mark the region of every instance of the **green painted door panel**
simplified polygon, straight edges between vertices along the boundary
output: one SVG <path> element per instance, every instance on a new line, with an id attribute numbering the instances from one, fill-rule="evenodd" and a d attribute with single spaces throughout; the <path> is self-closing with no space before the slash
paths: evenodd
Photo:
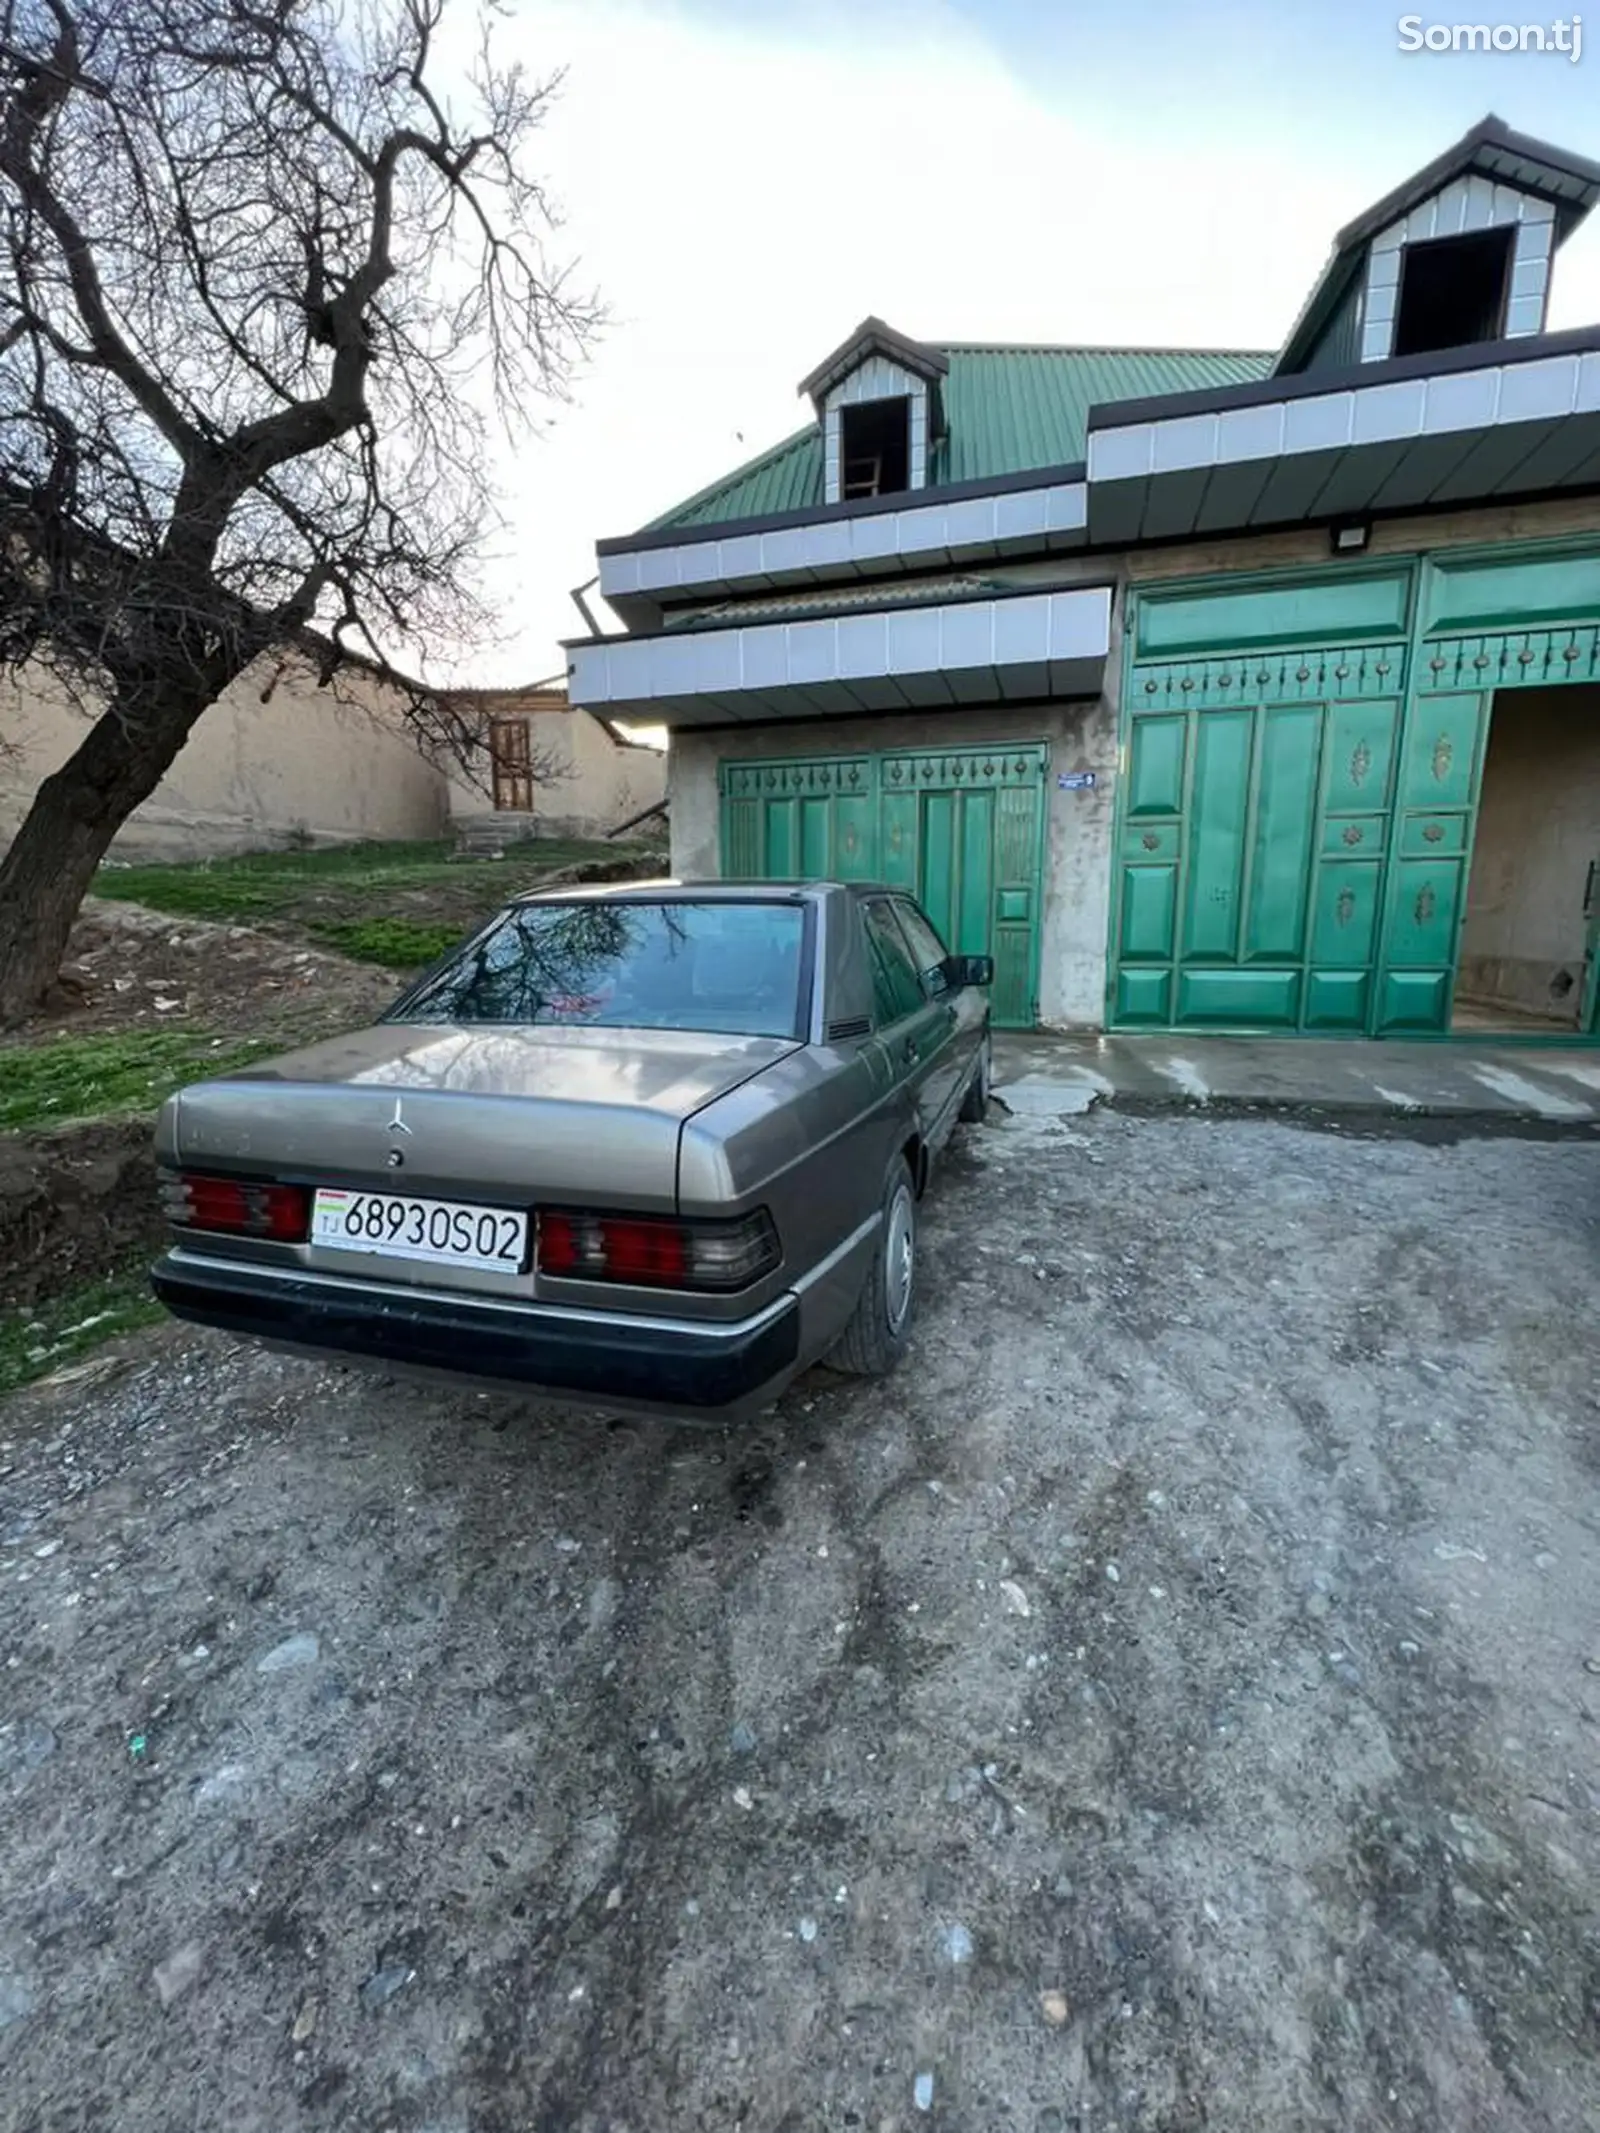
<path id="1" fill-rule="evenodd" d="M 1383 853 L 1388 826 L 1387 816 L 1330 816 L 1322 824 L 1320 846 L 1323 856 L 1342 858 L 1371 855 L 1377 857 Z"/>
<path id="2" fill-rule="evenodd" d="M 1182 809 L 1184 773 L 1188 718 L 1180 716 L 1148 716 L 1133 721 L 1125 812 L 1128 818 L 1177 815 Z"/>
<path id="3" fill-rule="evenodd" d="M 725 799 L 722 804 L 722 871 L 725 877 L 735 879 L 760 877 L 763 865 L 763 829 L 761 804 L 755 800 Z"/>
<path id="4" fill-rule="evenodd" d="M 996 974 L 990 994 L 992 1016 L 995 1028 L 1028 1029 L 1035 1026 L 1037 1019 L 1034 997 L 1035 944 L 1032 934 L 1021 929 L 1005 929 L 996 933 L 991 944 Z"/>
<path id="5" fill-rule="evenodd" d="M 1177 1021 L 1182 1024 L 1208 1026 L 1293 1027 L 1297 1019 L 1301 972 L 1297 970 L 1267 970 L 1186 968 L 1178 973 Z"/>
<path id="6" fill-rule="evenodd" d="M 1405 629 L 1410 587 L 1410 571 L 1403 565 L 1362 572 L 1326 572 L 1300 583 L 1238 590 L 1140 592 L 1135 615 L 1136 654 L 1141 659 L 1180 657 L 1190 653 L 1249 647 L 1332 644 L 1398 635 Z"/>
<path id="7" fill-rule="evenodd" d="M 1325 863 L 1318 869 L 1310 949 L 1311 962 L 1316 966 L 1365 967 L 1370 964 L 1378 932 L 1382 868 L 1380 860 Z"/>
<path id="8" fill-rule="evenodd" d="M 1447 1024 L 1451 993 L 1451 971 L 1387 971 L 1381 977 L 1377 1028 L 1380 1033 L 1441 1030 Z"/>
<path id="9" fill-rule="evenodd" d="M 765 807 L 764 840 L 758 872 L 762 876 L 779 879 L 795 879 L 799 874 L 798 800 L 789 798 L 770 800 Z"/>
<path id="10" fill-rule="evenodd" d="M 723 765 L 719 775 L 723 873 L 743 877 L 879 879 L 918 896 L 954 952 L 994 955 L 997 978 L 990 998 L 998 1027 L 1031 1027 L 1036 1018 L 1037 968 L 1042 891 L 1044 797 L 1047 751 L 1035 745 Z"/>
<path id="11" fill-rule="evenodd" d="M 967 828 L 969 839 L 980 821 L 990 823 L 985 900 L 982 918 L 974 904 L 970 945 L 963 941 L 960 952 L 995 954 L 997 978 L 991 996 L 996 1022 L 1005 1027 L 1031 1027 L 1036 1019 L 1042 890 L 1044 810 L 1043 762 L 1035 783 L 1014 783 L 966 796 L 971 815 Z M 980 858 L 975 854 L 972 865 L 975 878 Z"/>
<path id="12" fill-rule="evenodd" d="M 1298 961 L 1303 952 L 1309 859 L 1312 847 L 1323 722 L 1321 706 L 1271 708 L 1262 714 L 1255 784 L 1255 827 L 1251 845 L 1243 957 L 1249 963 Z"/>
<path id="13" fill-rule="evenodd" d="M 1416 698 L 1410 708 L 1399 803 L 1403 809 L 1432 811 L 1465 808 L 1472 804 L 1476 789 L 1480 732 L 1486 699 L 1479 694 Z"/>
<path id="14" fill-rule="evenodd" d="M 995 851 L 995 795 L 991 790 L 961 793 L 956 800 L 959 814 L 959 892 L 953 923 L 944 936 L 958 954 L 986 954 L 996 916 L 994 896 Z"/>
<path id="15" fill-rule="evenodd" d="M 1328 712 L 1326 754 L 1327 764 L 1324 805 L 1328 813 L 1379 811 L 1388 807 L 1399 706 L 1397 699 L 1376 699 L 1370 702 L 1335 703 Z"/>
<path id="16" fill-rule="evenodd" d="M 918 863 L 918 798 L 913 792 L 883 791 L 879 804 L 878 870 L 880 879 L 890 886 L 915 894 L 917 889 Z"/>
<path id="17" fill-rule="evenodd" d="M 1170 969 L 1124 968 L 1118 974 L 1114 1013 L 1118 1025 L 1166 1026 L 1171 1020 L 1171 996 L 1172 974 Z"/>
<path id="18" fill-rule="evenodd" d="M 1123 827 L 1120 845 L 1120 855 L 1124 860 L 1143 863 L 1158 860 L 1176 860 L 1181 851 L 1182 835 L 1181 821 L 1159 822 L 1143 821 Z"/>
<path id="19" fill-rule="evenodd" d="M 1118 970 L 1112 986 L 1111 1013 L 1148 1026 L 1164 1002 L 1172 1023 L 1212 1026 L 1360 1028 L 1372 1002 L 1369 972 L 1382 929 L 1384 873 L 1399 733 L 1400 699 L 1288 702 L 1134 716 L 1132 749 L 1145 725 L 1160 736 L 1161 761 L 1189 767 L 1183 816 L 1124 813 L 1119 839 Z M 1177 964 L 1169 985 L 1131 984 L 1138 966 Z M 1144 786 L 1152 808 L 1166 801 L 1170 786 L 1149 773 Z M 1337 669 L 1345 654 L 1307 653 L 1305 659 Z"/>
<path id="20" fill-rule="evenodd" d="M 997 969 L 990 1002 L 997 1027 L 1028 1028 L 1035 1023 L 1043 858 L 1042 843 L 1045 752 L 1041 747 L 972 750 L 932 757 L 888 756 L 879 764 L 886 855 L 898 833 L 901 842 L 890 879 L 911 888 L 954 953 L 993 955 Z M 908 793 L 898 789 L 907 780 L 921 789 Z"/>
<path id="21" fill-rule="evenodd" d="M 1020 890 L 1027 898 L 1029 920 L 1037 918 L 1043 851 L 1044 799 L 1043 764 L 1036 782 L 1001 786 L 995 793 L 994 865 L 997 883 Z"/>
<path id="22" fill-rule="evenodd" d="M 1359 1032 L 1365 1027 L 1370 991 L 1370 973 L 1366 970 L 1326 970 L 1313 967 L 1308 973 L 1304 1027 L 1309 1030 L 1327 1031 L 1346 1030 Z"/>
<path id="23" fill-rule="evenodd" d="M 832 837 L 834 801 L 819 796 L 802 799 L 799 803 L 799 872 L 805 878 L 821 878 L 833 873 Z"/>
<path id="24" fill-rule="evenodd" d="M 1402 823 L 1400 849 L 1404 854 L 1422 856 L 1464 852 L 1468 841 L 1469 819 L 1465 814 L 1449 815 L 1409 815 Z"/>
<path id="25" fill-rule="evenodd" d="M 1463 862 L 1458 858 L 1418 860 L 1402 859 L 1396 868 L 1385 960 L 1391 969 L 1449 966 L 1454 962 Z"/>
<path id="26" fill-rule="evenodd" d="M 1425 570 L 1420 609 L 1424 634 L 1474 634 L 1512 628 L 1527 630 L 1550 622 L 1600 619 L 1600 575 L 1592 555 L 1560 557 L 1442 559 L 1430 562 Z"/>
<path id="27" fill-rule="evenodd" d="M 1177 886 L 1177 868 L 1171 866 L 1127 866 L 1123 871 L 1121 953 L 1129 961 L 1170 962 L 1173 957 Z"/>
<path id="28" fill-rule="evenodd" d="M 1190 817 L 1189 852 L 1180 952 L 1185 960 L 1233 961 L 1238 951 L 1240 885 L 1252 739 L 1252 713 L 1221 711 L 1198 714 Z M 1182 1013 L 1182 985 L 1178 1010 Z"/>
<path id="29" fill-rule="evenodd" d="M 953 792 L 931 793 L 921 795 L 916 894 L 942 937 L 953 944 L 956 889 L 956 858 L 955 821 L 957 797 Z"/>
<path id="30" fill-rule="evenodd" d="M 851 793 L 839 797 L 834 806 L 834 833 L 831 871 L 837 878 L 848 881 L 881 879 L 873 800 L 869 794 Z"/>

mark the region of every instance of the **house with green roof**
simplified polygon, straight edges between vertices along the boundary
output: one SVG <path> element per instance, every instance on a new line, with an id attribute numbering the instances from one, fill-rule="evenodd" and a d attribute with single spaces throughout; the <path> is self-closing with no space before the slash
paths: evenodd
<path id="1" fill-rule="evenodd" d="M 1549 293 L 1559 248 L 1600 197 L 1600 165 L 1488 119 L 1338 233 L 1323 271 L 1275 352 L 1014 346 L 916 340 L 870 317 L 801 380 L 805 426 L 632 534 L 598 543 L 598 586 L 622 628 L 568 646 L 570 697 L 604 717 L 667 727 L 674 873 L 682 877 L 877 879 L 916 894 L 953 950 L 993 955 L 999 1026 L 1426 1036 L 1488 1029 L 1578 1044 L 1600 1036 L 1600 329 L 1548 330 Z"/>

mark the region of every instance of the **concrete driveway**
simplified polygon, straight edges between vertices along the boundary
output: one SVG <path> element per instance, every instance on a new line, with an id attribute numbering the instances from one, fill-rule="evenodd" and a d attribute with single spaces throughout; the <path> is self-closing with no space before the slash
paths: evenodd
<path id="1" fill-rule="evenodd" d="M 731 1441 L 387 1384 L 165 1332 L 132 1347 L 118 1368 L 19 1396 L 0 1415 L 0 2074 L 8 2127 L 466 2133 L 950 2128 L 979 2133 L 1590 2129 L 1600 2121 L 1600 1607 L 1595 1576 L 1600 1420 L 1600 1148 L 1555 1142 L 1362 1140 L 1264 1122 L 1093 1114 L 1071 1125 L 1019 1117 L 967 1134 L 929 1204 L 917 1351 L 887 1388 L 808 1381 L 763 1428 Z"/>

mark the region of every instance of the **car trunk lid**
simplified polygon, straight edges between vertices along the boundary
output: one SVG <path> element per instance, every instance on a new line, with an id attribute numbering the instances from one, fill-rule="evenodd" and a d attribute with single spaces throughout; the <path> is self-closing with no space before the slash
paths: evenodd
<path id="1" fill-rule="evenodd" d="M 676 1211 L 679 1136 L 683 1121 L 797 1049 L 794 1040 L 649 1031 L 382 1024 L 186 1089 L 167 1113 L 162 1154 L 187 1170 L 210 1166 L 314 1182 L 343 1183 L 428 1196 L 517 1204 L 539 1199 L 659 1213 Z"/>

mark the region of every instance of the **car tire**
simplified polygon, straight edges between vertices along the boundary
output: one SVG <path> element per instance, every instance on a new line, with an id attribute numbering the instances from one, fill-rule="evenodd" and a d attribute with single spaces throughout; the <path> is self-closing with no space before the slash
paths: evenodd
<path id="1" fill-rule="evenodd" d="M 862 1377 L 881 1377 L 893 1370 L 905 1351 L 915 1304 L 917 1203 L 912 1172 L 903 1157 L 897 1159 L 886 1182 L 881 1222 L 870 1271 L 851 1319 L 827 1360 L 837 1370 Z"/>
<path id="2" fill-rule="evenodd" d="M 964 1123 L 983 1123 L 987 1115 L 991 1086 L 992 1064 L 992 1047 L 990 1037 L 986 1034 L 981 1045 L 977 1069 L 963 1097 L 957 1117 Z"/>

